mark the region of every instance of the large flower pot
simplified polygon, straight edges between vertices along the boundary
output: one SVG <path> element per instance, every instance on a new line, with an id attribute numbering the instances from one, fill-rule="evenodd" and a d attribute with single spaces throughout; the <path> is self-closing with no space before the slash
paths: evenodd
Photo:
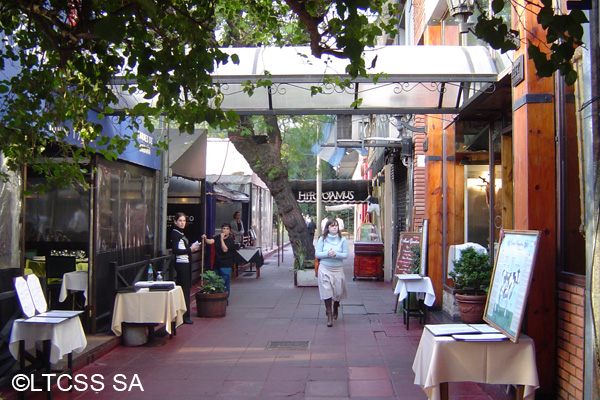
<path id="1" fill-rule="evenodd" d="M 201 293 L 196 293 L 197 316 L 204 318 L 225 317 L 226 313 L 227 301 L 228 293 L 207 294 Z"/>
<path id="2" fill-rule="evenodd" d="M 318 279 L 315 275 L 315 269 L 305 269 L 303 270 L 298 270 L 294 271 L 294 282 L 296 286 L 301 287 L 314 286 L 318 286 Z"/>
<path id="3" fill-rule="evenodd" d="M 487 295 L 476 295 L 454 294 L 457 301 L 461 317 L 462 322 L 467 324 L 472 323 L 479 323 L 483 322 L 483 317 L 486 303 Z"/>

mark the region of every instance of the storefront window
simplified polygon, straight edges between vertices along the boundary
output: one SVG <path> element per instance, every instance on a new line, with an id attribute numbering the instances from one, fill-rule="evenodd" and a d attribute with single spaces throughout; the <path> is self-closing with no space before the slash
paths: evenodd
<path id="1" fill-rule="evenodd" d="M 480 165 L 470 165 L 465 167 L 466 186 L 465 221 L 465 241 L 478 243 L 489 249 L 490 223 L 490 215 L 492 203 L 490 196 L 492 188 L 489 167 Z M 500 166 L 496 166 L 495 171 L 494 187 L 495 195 L 493 203 L 494 237 L 494 241 L 498 241 L 499 230 L 502 226 L 501 200 L 502 180 L 499 176 L 501 172 Z"/>
<path id="2" fill-rule="evenodd" d="M 87 253 L 89 249 L 90 209 L 90 196 L 89 189 L 80 187 L 49 190 L 42 193 L 33 192 L 25 197 L 25 213 L 24 217 L 25 245 L 26 257 L 54 255 L 75 255 L 81 258 L 87 257 Z M 27 175 L 27 186 L 31 189 L 34 185 L 45 182 L 43 177 L 36 177 L 30 169 Z"/>
<path id="3" fill-rule="evenodd" d="M 449 202 L 449 215 L 454 217 L 449 221 L 450 245 L 470 242 L 477 243 L 488 249 L 493 248 L 490 244 L 498 242 L 500 229 L 512 225 L 512 221 L 504 221 L 506 217 L 503 213 L 505 199 L 503 197 L 503 170 L 501 165 L 502 149 L 502 126 L 500 122 L 474 121 L 460 121 L 456 123 L 454 142 L 449 151 L 455 154 L 448 154 L 450 160 L 447 164 L 450 188 Z M 493 140 L 492 145 L 492 152 L 489 151 L 490 145 L 490 136 Z M 490 164 L 495 165 L 492 171 Z"/>
<path id="4" fill-rule="evenodd" d="M 128 248 L 138 248 L 148 245 L 153 247 L 155 232 L 155 179 L 153 171 L 122 163 L 109 165 L 103 162 L 98 168 L 98 247 L 100 252 L 120 250 Z"/>

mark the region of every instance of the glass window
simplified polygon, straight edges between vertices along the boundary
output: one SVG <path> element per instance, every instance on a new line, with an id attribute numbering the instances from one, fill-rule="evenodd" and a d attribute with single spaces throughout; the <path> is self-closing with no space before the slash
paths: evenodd
<path id="1" fill-rule="evenodd" d="M 110 164 L 104 162 L 98 166 L 98 228 L 97 243 L 99 251 L 112 251 L 149 245 L 153 247 L 156 227 L 154 221 L 156 204 L 154 171 L 148 170 L 124 163 Z"/>

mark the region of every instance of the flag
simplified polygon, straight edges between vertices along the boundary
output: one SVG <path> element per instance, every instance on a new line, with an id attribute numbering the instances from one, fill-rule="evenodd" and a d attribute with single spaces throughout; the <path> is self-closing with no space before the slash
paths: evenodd
<path id="1" fill-rule="evenodd" d="M 332 147 L 321 147 L 324 143 L 335 145 L 337 141 L 337 122 L 335 118 L 332 118 L 324 124 L 321 130 L 321 134 L 317 142 L 312 146 L 311 151 L 321 159 L 327 162 L 335 168 L 339 165 L 345 153 L 344 148 Z"/>

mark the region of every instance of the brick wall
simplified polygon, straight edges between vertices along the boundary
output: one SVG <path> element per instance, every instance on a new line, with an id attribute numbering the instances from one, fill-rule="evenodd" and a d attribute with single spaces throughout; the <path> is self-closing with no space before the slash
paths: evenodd
<path id="1" fill-rule="evenodd" d="M 417 162 L 417 158 L 419 155 L 424 156 L 423 145 L 427 134 L 415 132 L 414 135 L 414 144 L 413 177 L 413 219 L 413 230 L 417 230 L 423 226 L 423 220 L 425 216 L 425 203 L 426 185 L 425 166 L 419 167 Z M 417 127 L 422 127 L 425 125 L 422 118 L 416 118 L 414 125 Z"/>
<path id="2" fill-rule="evenodd" d="M 571 283 L 559 282 L 559 292 L 557 337 L 557 399 L 570 400 L 583 399 L 584 344 L 584 287 Z"/>
<path id="3" fill-rule="evenodd" d="M 413 0 L 414 12 L 414 33 L 413 31 L 414 37 L 414 45 L 418 44 L 422 41 L 422 37 L 426 27 L 425 12 L 425 0 Z"/>

